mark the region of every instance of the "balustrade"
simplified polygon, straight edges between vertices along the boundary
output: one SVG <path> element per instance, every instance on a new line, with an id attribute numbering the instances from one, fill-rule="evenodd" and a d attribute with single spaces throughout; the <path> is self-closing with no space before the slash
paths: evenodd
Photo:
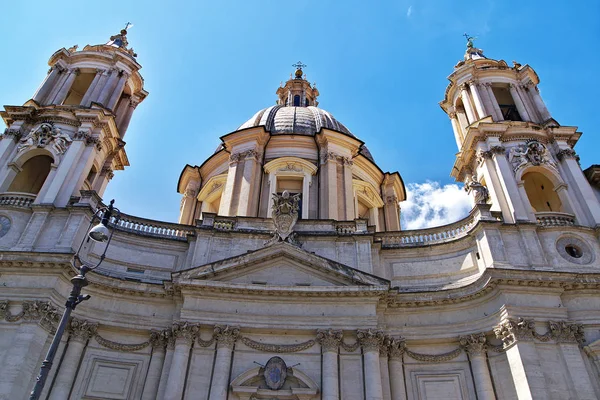
<path id="1" fill-rule="evenodd" d="M 35 194 L 16 192 L 7 192 L 0 194 L 0 205 L 12 206 L 15 207 L 26 208 L 30 207 L 36 198 Z"/>
<path id="2" fill-rule="evenodd" d="M 149 236 L 164 238 L 183 240 L 186 240 L 187 235 L 194 235 L 194 229 L 189 226 L 141 218 L 132 216 L 125 214 L 121 214 L 121 217 L 117 222 L 114 216 L 110 222 L 118 230 Z"/>
<path id="3" fill-rule="evenodd" d="M 567 213 L 555 212 L 539 212 L 535 214 L 538 224 L 545 227 L 562 226 L 571 226 L 575 225 L 575 216 L 571 214 Z"/>

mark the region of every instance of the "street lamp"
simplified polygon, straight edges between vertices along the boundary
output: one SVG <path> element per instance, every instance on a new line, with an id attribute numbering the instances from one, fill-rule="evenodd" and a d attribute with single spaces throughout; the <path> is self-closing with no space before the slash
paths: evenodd
<path id="1" fill-rule="evenodd" d="M 38 375 L 36 379 L 36 383 L 29 397 L 30 400 L 39 400 L 47 378 L 50 371 L 61 339 L 63 335 L 70 317 L 71 313 L 80 302 L 90 299 L 90 295 L 81 295 L 81 289 L 89 284 L 85 276 L 87 272 L 96 269 L 103 261 L 114 232 L 114 227 L 118 222 L 120 218 L 120 211 L 113 206 L 115 200 L 111 200 L 108 206 L 97 210 L 92 217 L 88 229 L 87 237 L 83 239 L 74 257 L 74 265 L 78 272 L 71 280 L 73 286 L 65 305 L 65 309 L 58 326 L 50 347 L 42 364 Z M 85 265 L 80 259 L 79 254 L 84 243 L 87 243 L 90 239 L 100 243 L 106 243 L 104 250 L 97 264 L 93 266 Z M 93 227 L 94 222 L 99 219 L 101 221 Z M 112 222 L 112 228 L 108 228 Z"/>

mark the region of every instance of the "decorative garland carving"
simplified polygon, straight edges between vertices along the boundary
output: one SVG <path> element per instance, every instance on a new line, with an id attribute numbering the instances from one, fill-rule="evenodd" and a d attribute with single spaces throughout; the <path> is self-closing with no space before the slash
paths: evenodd
<path id="1" fill-rule="evenodd" d="M 272 353 L 290 353 L 297 352 L 308 349 L 316 344 L 316 340 L 311 340 L 304 342 L 296 344 L 287 345 L 275 344 L 270 344 L 258 342 L 251 339 L 247 337 L 241 337 L 240 341 L 247 346 L 256 350 Z"/>
<path id="2" fill-rule="evenodd" d="M 454 350 L 446 353 L 437 355 L 425 354 L 413 352 L 405 348 L 405 353 L 412 358 L 416 360 L 425 362 L 438 363 L 442 362 L 449 361 L 457 357 L 462 353 L 463 349 L 462 348 L 458 348 Z"/>
<path id="3" fill-rule="evenodd" d="M 357 350 L 360 346 L 360 342 L 358 340 L 352 344 L 348 344 L 346 343 L 342 340 L 340 343 L 340 345 L 345 351 L 349 352 L 353 352 Z"/>
<path id="4" fill-rule="evenodd" d="M 151 341 L 149 340 L 141 343 L 135 344 L 125 344 L 112 341 L 104 338 L 98 334 L 95 334 L 94 338 L 103 347 L 118 351 L 125 352 L 132 352 L 141 350 L 151 345 Z"/>
<path id="5" fill-rule="evenodd" d="M 202 347 L 208 347 L 212 345 L 216 340 L 216 338 L 213 333 L 213 335 L 210 340 L 206 341 L 201 339 L 199 333 L 196 339 L 197 343 Z"/>

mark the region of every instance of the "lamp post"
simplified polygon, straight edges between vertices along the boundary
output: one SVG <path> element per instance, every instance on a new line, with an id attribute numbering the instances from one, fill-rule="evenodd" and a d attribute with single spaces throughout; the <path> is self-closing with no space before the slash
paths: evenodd
<path id="1" fill-rule="evenodd" d="M 39 400 L 47 378 L 50 371 L 60 342 L 68 323 L 71 314 L 78 304 L 90 298 L 90 295 L 81 295 L 82 288 L 88 285 L 86 273 L 97 268 L 103 261 L 114 232 L 114 227 L 120 218 L 120 211 L 113 206 L 115 200 L 111 200 L 110 204 L 106 207 L 97 210 L 92 217 L 88 230 L 87 238 L 83 239 L 74 257 L 74 264 L 79 273 L 71 279 L 73 285 L 65 305 L 65 309 L 59 323 L 50 347 L 42 364 L 38 375 L 36 379 L 36 383 L 29 397 L 30 400 Z M 85 265 L 80 259 L 79 254 L 84 243 L 91 240 L 102 243 L 106 242 L 106 245 L 98 263 L 93 266 Z M 100 219 L 100 222 L 92 228 L 93 223 L 96 219 Z M 109 231 L 108 226 L 112 222 L 113 226 Z M 116 217 L 112 215 L 116 213 Z"/>

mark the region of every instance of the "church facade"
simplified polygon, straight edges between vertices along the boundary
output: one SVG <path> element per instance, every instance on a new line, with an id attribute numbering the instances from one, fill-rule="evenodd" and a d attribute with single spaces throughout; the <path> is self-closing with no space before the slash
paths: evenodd
<path id="1" fill-rule="evenodd" d="M 400 229 L 400 207 L 407 194 L 400 173 L 381 171 L 364 142 L 318 104 L 319 91 L 305 79 L 301 63 L 288 81 L 277 89 L 277 105 L 260 110 L 236 130 L 221 137 L 221 145 L 202 165 L 185 165 L 176 187 L 182 198 L 178 223 L 155 221 L 123 214 L 109 222 L 116 231 L 100 267 L 88 274 L 90 299 L 77 307 L 63 336 L 42 399 L 249 400 L 600 399 L 600 168 L 595 165 L 582 172 L 574 147 L 581 134 L 575 126 L 563 126 L 553 119 L 538 92 L 539 77 L 530 66 L 490 59 L 469 40 L 464 59 L 453 68 L 441 107 L 449 117 L 459 150 L 451 174 L 472 195 L 474 206 L 468 217 L 446 226 L 417 230 Z M 128 166 L 124 137 L 136 107 L 148 94 L 125 29 L 105 44 L 58 50 L 49 58 L 50 72 L 32 99 L 21 106 L 8 106 L 0 113 L 7 127 L 0 140 L 0 399 L 27 399 L 70 292 L 75 251 L 85 264 L 98 264 L 105 246 L 85 239 L 92 214 L 104 204 L 101 197 L 114 172 Z"/>

